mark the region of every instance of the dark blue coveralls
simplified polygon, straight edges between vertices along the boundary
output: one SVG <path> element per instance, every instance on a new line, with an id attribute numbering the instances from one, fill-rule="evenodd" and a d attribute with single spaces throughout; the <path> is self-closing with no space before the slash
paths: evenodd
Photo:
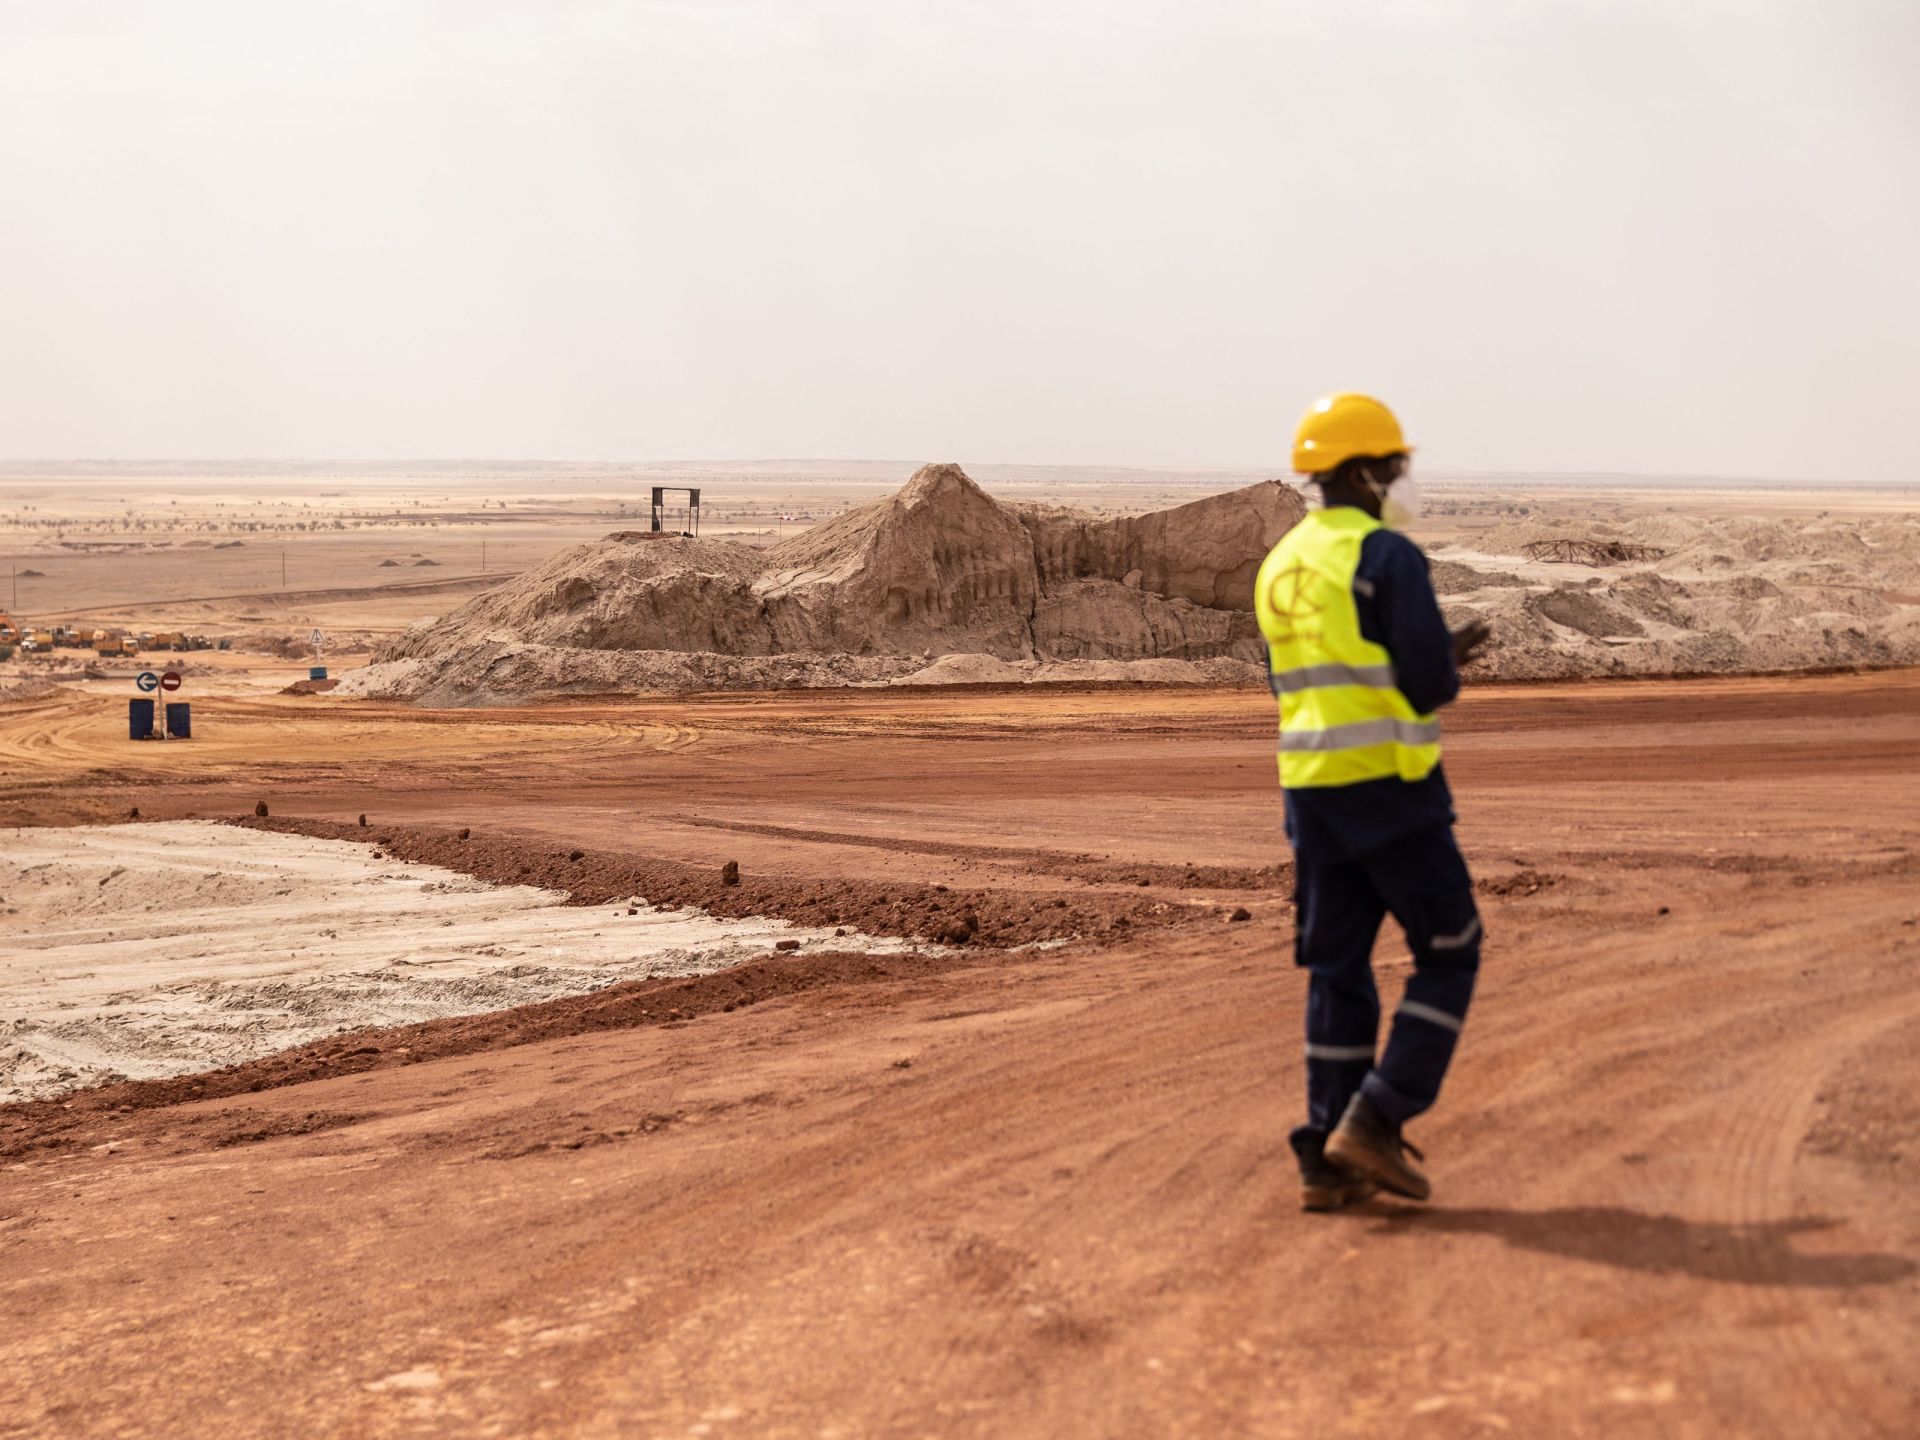
<path id="1" fill-rule="evenodd" d="M 1306 1021 L 1308 1123 L 1294 1132 L 1295 1148 L 1324 1138 L 1337 1125 L 1353 1094 L 1360 1089 L 1389 1120 L 1402 1124 L 1433 1106 L 1471 1000 L 1479 959 L 1481 928 L 1467 867 L 1453 837 L 1453 802 L 1441 767 L 1416 783 L 1392 777 L 1349 785 L 1285 790 L 1286 826 L 1296 864 L 1296 963 L 1310 971 Z M 1449 631 L 1439 608 L 1424 554 L 1406 536 L 1384 528 L 1365 536 L 1353 585 L 1361 634 L 1390 652 L 1397 686 L 1416 712 L 1428 714 L 1455 699 L 1460 686 Z M 1376 1059 L 1381 1010 L 1370 958 L 1381 922 L 1391 912 L 1404 932 L 1415 963 L 1385 1049 Z"/>

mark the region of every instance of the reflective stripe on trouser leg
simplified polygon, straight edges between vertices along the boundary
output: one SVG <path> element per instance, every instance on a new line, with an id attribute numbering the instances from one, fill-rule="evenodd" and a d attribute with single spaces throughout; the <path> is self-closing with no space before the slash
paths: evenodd
<path id="1" fill-rule="evenodd" d="M 1381 1010 L 1370 961 L 1372 946 L 1386 908 L 1359 865 L 1304 858 L 1296 859 L 1296 962 L 1310 971 L 1305 1018 L 1308 1125 L 1322 1133 L 1332 1130 L 1372 1066 L 1377 1042 Z"/>
<path id="2" fill-rule="evenodd" d="M 1409 836 L 1369 859 L 1369 870 L 1406 934 L 1415 964 L 1377 1066 L 1363 1084 L 1367 1095 L 1389 1119 L 1402 1123 L 1431 1107 L 1437 1097 L 1466 1019 L 1476 979 L 1482 934 L 1469 874 L 1449 831 L 1437 828 Z"/>
<path id="3" fill-rule="evenodd" d="M 1332 977 L 1314 973 L 1309 980 L 1305 1053 L 1309 1125 L 1318 1130 L 1331 1132 L 1374 1064 L 1380 1011 L 1369 968 L 1363 988 L 1353 983 L 1359 978 L 1350 974 Z"/>

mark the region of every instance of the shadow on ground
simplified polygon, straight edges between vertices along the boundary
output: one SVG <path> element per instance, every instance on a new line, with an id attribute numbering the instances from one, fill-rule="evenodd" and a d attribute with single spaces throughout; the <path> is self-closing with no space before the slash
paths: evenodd
<path id="1" fill-rule="evenodd" d="M 1455 1209 L 1404 1209 L 1379 1219 L 1379 1230 L 1491 1235 L 1515 1247 L 1618 1268 L 1738 1284 L 1822 1288 L 1838 1288 L 1888 1284 L 1914 1276 L 1920 1266 L 1906 1256 L 1876 1253 L 1804 1253 L 1793 1248 L 1793 1236 L 1830 1229 L 1839 1222 L 1825 1217 L 1803 1217 L 1749 1224 L 1702 1222 L 1608 1206 L 1582 1206 L 1539 1210 Z"/>

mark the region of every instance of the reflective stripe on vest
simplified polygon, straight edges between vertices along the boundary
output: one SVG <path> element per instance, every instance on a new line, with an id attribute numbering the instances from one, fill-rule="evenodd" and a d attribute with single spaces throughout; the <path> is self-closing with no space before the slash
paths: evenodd
<path id="1" fill-rule="evenodd" d="M 1440 729 L 1437 721 L 1403 721 L 1392 717 L 1347 723 L 1317 730 L 1301 729 L 1283 730 L 1279 748 L 1283 752 L 1309 751 L 1320 752 L 1341 750 L 1392 742 L 1413 747 L 1439 743 Z"/>
<path id="2" fill-rule="evenodd" d="M 1338 786 L 1391 777 L 1415 782 L 1431 772 L 1440 760 L 1439 726 L 1432 716 L 1417 714 L 1397 688 L 1390 654 L 1361 635 L 1354 594 L 1361 544 L 1381 523 L 1354 507 L 1335 507 L 1309 514 L 1286 535 L 1265 560 L 1256 579 L 1256 612 L 1267 643 L 1271 682 L 1280 712 L 1279 768 L 1282 784 L 1291 788 Z"/>
<path id="3" fill-rule="evenodd" d="M 1373 687 L 1393 686 L 1396 682 L 1392 665 L 1370 665 L 1354 666 L 1330 664 L 1304 666 L 1272 675 L 1272 688 L 1276 694 L 1334 685 L 1361 685 Z"/>

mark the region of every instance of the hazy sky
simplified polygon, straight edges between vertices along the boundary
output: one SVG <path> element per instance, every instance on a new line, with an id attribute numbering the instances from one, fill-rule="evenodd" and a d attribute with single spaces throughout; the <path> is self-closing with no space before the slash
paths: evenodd
<path id="1" fill-rule="evenodd" d="M 1913 0 L 1417 0 L 1359 3 L 532 0 L 0 0 L 0 456 L 663 458 L 807 456 L 1284 467 L 1293 421 L 1317 391 L 1368 388 L 1399 408 L 1428 466 L 1907 479 L 1920 417 L 1920 4 Z"/>

